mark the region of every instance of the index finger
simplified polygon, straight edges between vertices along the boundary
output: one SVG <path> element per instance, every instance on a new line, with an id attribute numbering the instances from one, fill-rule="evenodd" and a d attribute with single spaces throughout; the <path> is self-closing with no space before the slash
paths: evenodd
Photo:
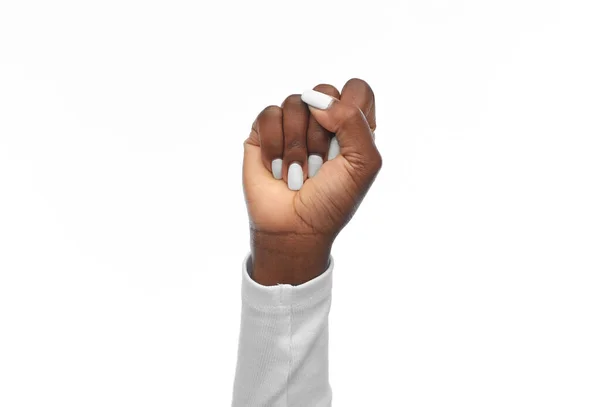
<path id="1" fill-rule="evenodd" d="M 352 78 L 344 86 L 342 90 L 340 100 L 345 103 L 350 103 L 356 105 L 363 113 L 372 131 L 374 131 L 376 127 L 375 100 L 374 92 L 366 81 L 356 78 Z"/>

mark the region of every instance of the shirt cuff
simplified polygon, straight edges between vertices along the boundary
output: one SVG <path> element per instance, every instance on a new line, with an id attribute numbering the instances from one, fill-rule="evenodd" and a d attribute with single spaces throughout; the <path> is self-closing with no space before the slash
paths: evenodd
<path id="1" fill-rule="evenodd" d="M 289 284 L 280 284 L 273 286 L 264 286 L 258 283 L 251 278 L 252 268 L 252 263 L 251 254 L 248 254 L 243 262 L 242 273 L 242 299 L 249 305 L 262 308 L 267 307 L 274 307 L 298 305 L 307 305 L 314 304 L 331 295 L 332 287 L 332 275 L 334 263 L 331 255 L 329 258 L 328 266 L 325 272 L 311 280 L 303 284 L 294 286 Z"/>

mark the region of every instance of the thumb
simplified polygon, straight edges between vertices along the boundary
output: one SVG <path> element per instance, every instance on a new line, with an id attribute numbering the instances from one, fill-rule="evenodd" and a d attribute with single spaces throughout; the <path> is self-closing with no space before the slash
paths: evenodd
<path id="1" fill-rule="evenodd" d="M 377 171 L 381 168 L 381 157 L 374 143 L 372 131 L 362 111 L 355 105 L 344 102 L 323 93 L 313 90 L 306 90 L 300 98 L 309 106 L 311 113 L 317 122 L 327 130 L 335 134 L 339 144 L 341 154 L 353 168 L 366 169 Z"/>

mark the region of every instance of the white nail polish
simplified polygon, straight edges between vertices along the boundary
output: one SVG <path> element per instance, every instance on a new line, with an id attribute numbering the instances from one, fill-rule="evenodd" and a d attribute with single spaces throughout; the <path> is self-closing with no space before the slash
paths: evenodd
<path id="1" fill-rule="evenodd" d="M 301 96 L 302 101 L 311 106 L 318 109 L 324 110 L 329 108 L 333 101 L 333 98 L 323 93 L 313 90 L 306 90 Z"/>
<path id="2" fill-rule="evenodd" d="M 282 179 L 282 159 L 274 159 L 271 164 L 273 177 L 276 179 Z"/>
<path id="3" fill-rule="evenodd" d="M 293 163 L 289 166 L 288 173 L 288 188 L 291 190 L 298 190 L 302 187 L 303 183 L 303 170 L 299 163 Z"/>
<path id="4" fill-rule="evenodd" d="M 323 160 L 321 156 L 319 155 L 310 155 L 308 158 L 308 176 L 310 177 L 314 177 L 323 164 Z"/>
<path id="5" fill-rule="evenodd" d="M 328 160 L 331 160 L 338 156 L 340 152 L 340 149 L 339 144 L 336 137 L 333 137 L 331 140 L 328 153 Z"/>

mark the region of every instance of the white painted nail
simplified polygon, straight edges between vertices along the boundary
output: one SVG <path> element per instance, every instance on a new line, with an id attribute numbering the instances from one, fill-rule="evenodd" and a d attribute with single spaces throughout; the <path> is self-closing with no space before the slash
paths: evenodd
<path id="1" fill-rule="evenodd" d="M 273 160 L 271 165 L 272 169 L 273 177 L 276 179 L 282 179 L 282 159 L 277 159 Z"/>
<path id="2" fill-rule="evenodd" d="M 299 163 L 294 162 L 289 166 L 288 173 L 288 188 L 291 190 L 298 190 L 302 187 L 303 183 L 303 170 Z"/>
<path id="3" fill-rule="evenodd" d="M 310 155 L 308 158 L 308 176 L 310 177 L 314 177 L 323 164 L 323 158 L 319 155 Z"/>
<path id="4" fill-rule="evenodd" d="M 323 110 L 328 109 L 333 102 L 333 98 L 323 93 L 313 90 L 306 90 L 301 96 L 302 101 L 311 106 L 318 109 Z"/>
<path id="5" fill-rule="evenodd" d="M 340 147 L 336 137 L 333 137 L 331 140 L 328 153 L 328 160 L 331 160 L 338 156 L 340 152 Z"/>

